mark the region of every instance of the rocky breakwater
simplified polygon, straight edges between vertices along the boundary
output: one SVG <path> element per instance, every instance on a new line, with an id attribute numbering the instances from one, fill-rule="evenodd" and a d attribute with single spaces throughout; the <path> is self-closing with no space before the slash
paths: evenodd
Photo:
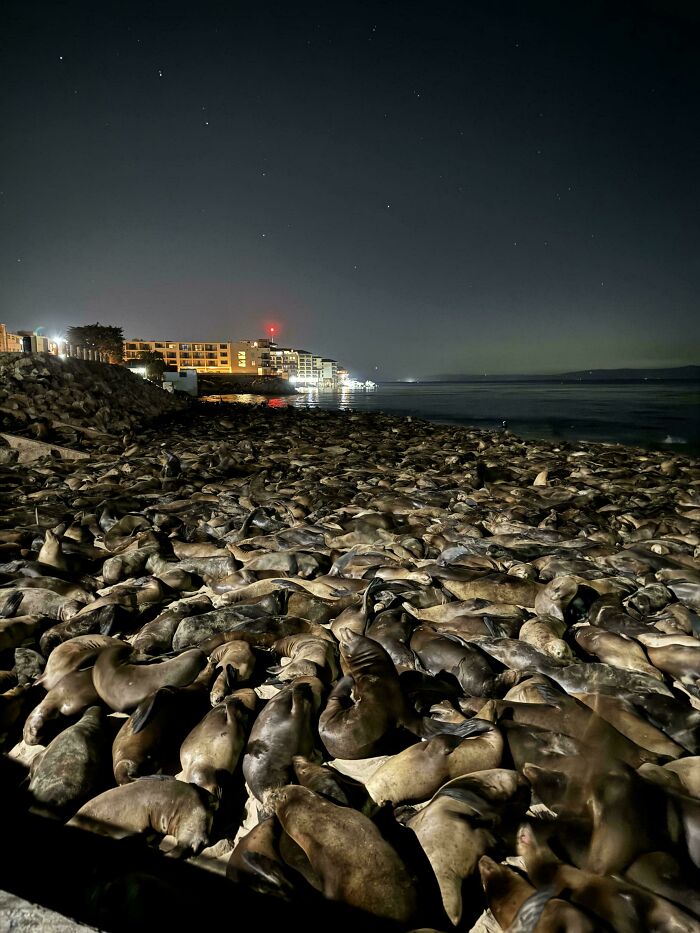
<path id="1" fill-rule="evenodd" d="M 83 446 L 86 438 L 102 435 L 119 436 L 138 429 L 146 423 L 165 414 L 182 410 L 188 403 L 137 376 L 120 366 L 69 358 L 65 360 L 48 354 L 1 353 L 0 358 L 0 430 L 68 447 Z"/>
<path id="2" fill-rule="evenodd" d="M 0 719 L 6 757 L 31 764 L 28 784 L 5 777 L 3 800 L 95 833 L 162 845 L 238 885 L 263 892 L 309 910 L 326 898 L 403 929 L 470 930 L 486 909 L 491 930 L 697 930 L 700 923 L 700 463 L 688 458 L 610 445 L 525 442 L 517 437 L 373 415 L 218 406 L 191 416 L 166 434 L 145 430 L 127 451 L 98 452 L 75 464 L 47 459 L 23 470 L 4 466 L 0 536 Z M 119 883 L 133 905 L 144 879 L 126 858 L 118 878 L 109 877 L 110 911 L 120 910 Z M 183 886 L 169 885 L 166 860 L 153 897 L 164 905 L 185 897 Z M 94 906 L 102 896 L 97 875 L 75 886 Z"/>
<path id="3" fill-rule="evenodd" d="M 221 395 L 254 394 L 275 396 L 280 395 L 294 395 L 298 393 L 288 379 L 280 376 L 243 374 L 200 374 L 198 378 L 198 394 L 202 396 Z"/>

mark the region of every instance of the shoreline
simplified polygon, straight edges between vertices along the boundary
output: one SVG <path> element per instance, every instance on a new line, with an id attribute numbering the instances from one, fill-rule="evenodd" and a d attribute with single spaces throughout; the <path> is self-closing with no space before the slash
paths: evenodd
<path id="1" fill-rule="evenodd" d="M 586 759 L 596 778 L 586 792 L 641 767 L 698 756 L 698 730 L 660 726 L 656 697 L 663 696 L 681 718 L 700 708 L 699 688 L 656 643 L 674 635 L 693 652 L 700 598 L 700 460 L 613 443 L 528 441 L 511 434 L 372 412 L 198 402 L 115 439 L 85 439 L 87 458 L 71 462 L 48 457 L 19 466 L 4 454 L 5 508 L 0 524 L 4 579 L 0 615 L 16 592 L 24 615 L 41 605 L 47 620 L 17 647 L 44 663 L 60 644 L 86 631 L 108 636 L 130 645 L 142 670 L 165 666 L 198 646 L 209 656 L 231 636 L 249 644 L 256 664 L 225 689 L 254 691 L 257 708 L 240 723 L 238 754 L 218 787 L 223 801 L 208 838 L 209 847 L 175 871 L 137 835 L 132 841 L 124 882 L 137 885 L 140 866 L 162 865 L 161 882 L 175 913 L 196 915 L 203 890 L 252 897 L 261 876 L 238 868 L 230 881 L 236 851 L 279 785 L 253 770 L 251 746 L 275 702 L 301 683 L 305 721 L 314 741 L 268 732 L 268 746 L 287 756 L 284 782 L 311 793 L 319 831 L 326 807 L 338 807 L 293 771 L 292 754 L 321 760 L 325 777 L 338 783 L 367 834 L 370 814 L 383 807 L 380 830 L 414 873 L 405 833 L 421 838 L 410 807 L 427 805 L 449 780 L 498 768 L 514 783 L 506 798 L 491 799 L 475 777 L 461 824 L 470 826 L 475 806 L 484 806 L 495 842 L 478 849 L 460 929 L 470 929 L 491 902 L 478 881 L 477 856 L 522 856 L 514 841 L 517 824 L 528 820 L 541 843 L 553 833 L 566 861 L 576 860 L 556 819 L 558 804 L 530 766 L 555 772 L 552 755 L 571 765 Z M 128 908 L 107 895 L 120 845 L 96 836 L 82 843 L 75 830 L 65 837 L 74 852 L 104 851 L 87 888 L 9 876 L 4 886 L 38 903 L 50 891 L 49 906 L 107 931 L 125 922 Z M 372 654 L 379 700 L 365 702 L 376 736 L 357 748 L 349 725 L 328 726 L 329 692 L 355 663 L 350 649 L 358 637 Z M 19 772 L 8 775 L 3 810 L 12 809 L 20 826 L 40 784 L 24 784 L 21 764 L 39 748 L 26 723 L 45 692 L 30 673 L 4 749 Z M 419 790 L 411 782 L 426 770 L 416 765 L 380 781 L 380 769 L 441 743 L 451 750 L 482 749 L 465 771 L 438 770 Z M 436 880 L 417 875 L 411 882 L 417 907 L 408 919 L 397 905 L 397 929 L 452 928 L 442 906 L 424 894 Z M 340 929 L 350 925 L 354 901 L 324 902 L 294 874 L 301 901 L 260 900 L 255 907 L 263 919 L 283 909 L 296 913 L 308 897 Z M 202 780 L 180 757 L 185 736 L 174 730 L 169 756 L 141 762 L 142 771 Z M 86 801 L 116 789 L 113 775 L 88 786 L 66 806 L 64 820 Z M 102 707 L 111 750 L 119 698 L 106 693 L 88 701 Z M 39 734 L 40 747 L 56 741 L 84 711 L 79 708 Z M 641 772 L 634 779 L 671 808 L 675 801 Z M 613 707 L 621 696 L 635 696 L 634 712 L 615 720 Z M 6 647 L 3 669 L 23 673 L 26 660 Z M 251 794 L 245 822 L 231 801 L 244 791 L 244 777 Z M 58 847 L 69 830 L 51 821 L 47 837 Z M 402 721 L 391 711 L 390 688 L 402 696 Z M 624 868 L 616 864 L 600 872 L 613 886 Z M 33 844 L 41 840 L 41 820 L 31 817 Z M 642 831 L 629 859 L 645 855 Z M 543 799 L 551 808 L 546 817 L 531 803 Z M 609 744 L 587 745 L 588 730 Z M 345 817 L 339 807 L 335 826 L 342 835 Z M 39 575 L 45 588 L 23 584 Z"/>

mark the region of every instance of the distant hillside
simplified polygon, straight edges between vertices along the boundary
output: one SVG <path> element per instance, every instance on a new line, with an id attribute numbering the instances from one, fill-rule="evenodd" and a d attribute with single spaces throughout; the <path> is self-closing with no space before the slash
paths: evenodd
<path id="1" fill-rule="evenodd" d="M 501 375 L 485 374 L 481 375 L 469 374 L 440 374 L 424 377 L 421 382 L 433 381 L 440 382 L 489 382 L 534 381 L 608 382 L 613 381 L 641 381 L 645 380 L 660 381 L 676 380 L 683 381 L 700 381 L 700 365 L 690 365 L 681 367 L 661 368 L 595 369 L 569 372 L 558 374 L 523 374 Z"/>

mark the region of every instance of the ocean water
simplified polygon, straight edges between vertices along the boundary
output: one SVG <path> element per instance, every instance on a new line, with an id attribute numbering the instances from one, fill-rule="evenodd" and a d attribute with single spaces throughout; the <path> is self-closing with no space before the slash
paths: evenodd
<path id="1" fill-rule="evenodd" d="M 223 395 L 221 400 L 262 404 L 274 407 L 312 407 L 374 411 L 421 418 L 442 423 L 457 423 L 481 428 L 498 429 L 506 422 L 507 429 L 524 438 L 579 440 L 630 444 L 656 449 L 667 449 L 694 455 L 700 454 L 700 382 L 627 382 L 565 383 L 503 380 L 479 383 L 383 383 L 373 390 L 329 392 L 308 391 L 289 397 L 268 397 L 257 395 Z"/>

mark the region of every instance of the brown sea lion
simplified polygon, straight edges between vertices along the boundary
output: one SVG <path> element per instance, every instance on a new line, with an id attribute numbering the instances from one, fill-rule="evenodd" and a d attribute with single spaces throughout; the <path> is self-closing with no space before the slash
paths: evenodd
<path id="1" fill-rule="evenodd" d="M 93 634 L 77 636 L 58 645 L 51 653 L 39 681 L 48 692 L 67 674 L 77 670 L 93 666 L 97 656 L 104 648 L 124 644 L 120 640 L 107 635 Z"/>
<path id="2" fill-rule="evenodd" d="M 211 688 L 211 701 L 214 706 L 220 702 L 239 684 L 244 684 L 251 678 L 256 662 L 255 655 L 247 641 L 231 641 L 223 644 L 213 650 L 209 656 L 209 663 L 215 665 L 215 678 Z"/>
<path id="3" fill-rule="evenodd" d="M 244 880 L 265 893 L 271 891 L 287 893 L 293 890 L 294 885 L 291 879 L 291 874 L 279 851 L 280 836 L 283 831 L 276 816 L 269 816 L 260 822 L 237 842 L 229 858 L 226 871 L 227 877 L 235 881 Z"/>
<path id="4" fill-rule="evenodd" d="M 254 690 L 244 689 L 236 692 L 208 712 L 183 741 L 180 751 L 183 780 L 200 786 L 216 797 L 221 797 L 223 783 L 235 770 L 245 743 L 248 722 L 255 709 L 257 698 Z"/>
<path id="5" fill-rule="evenodd" d="M 112 763 L 115 780 L 121 785 L 143 776 L 160 772 L 174 774 L 179 768 L 179 749 L 182 741 L 205 713 L 208 707 L 206 690 L 202 685 L 194 684 L 183 688 L 163 687 L 140 703 L 131 715 L 123 723 L 113 742 L 112 751 Z"/>
<path id="6" fill-rule="evenodd" d="M 124 712 L 132 709 L 162 686 L 185 686 L 193 681 L 206 663 L 206 655 L 197 648 L 190 649 L 167 661 L 138 663 L 133 662 L 133 652 L 130 645 L 116 645 L 105 649 L 98 654 L 93 671 L 95 688 L 100 698 L 115 711 Z"/>
<path id="7" fill-rule="evenodd" d="M 337 806 L 304 787 L 288 785 L 272 792 L 270 802 L 284 830 L 305 853 L 313 871 L 320 880 L 324 897 L 343 902 L 377 916 L 406 923 L 416 910 L 416 896 L 410 876 L 395 850 L 384 840 L 376 826 L 364 815 L 348 807 Z"/>
<path id="8" fill-rule="evenodd" d="M 503 930 L 519 930 L 535 933 L 596 933 L 595 923 L 584 913 L 562 899 L 549 897 L 549 892 L 545 891 L 540 903 L 533 906 L 542 910 L 536 917 L 528 914 L 527 920 L 522 915 L 524 906 L 529 904 L 538 891 L 523 876 L 508 865 L 497 863 L 485 854 L 479 861 L 479 870 L 489 908 Z M 519 925 L 520 920 L 525 921 Z"/>
<path id="9" fill-rule="evenodd" d="M 61 717 L 69 717 L 81 715 L 87 708 L 100 703 L 100 698 L 94 686 L 92 669 L 71 672 L 63 677 L 46 695 L 42 701 L 34 708 L 25 721 L 23 732 L 24 742 L 29 745 L 45 744 L 50 731 L 58 726 Z"/>
<path id="10" fill-rule="evenodd" d="M 302 755 L 297 755 L 292 758 L 295 775 L 300 785 L 307 787 L 315 793 L 330 800 L 339 805 L 348 806 L 349 802 L 336 773 L 332 769 L 319 764 Z"/>
<path id="11" fill-rule="evenodd" d="M 674 904 L 636 886 L 628 883 L 575 868 L 560 861 L 549 847 L 538 841 L 530 827 L 526 825 L 519 829 L 517 839 L 517 853 L 523 858 L 530 881 L 537 886 L 551 886 L 554 896 L 566 890 L 568 900 L 594 914 L 620 933 L 637 933 L 642 929 L 678 931 L 678 933 L 696 933 L 698 923 Z"/>
<path id="12" fill-rule="evenodd" d="M 667 852 L 653 851 L 640 856 L 625 870 L 625 878 L 650 891 L 679 905 L 697 918 L 700 926 L 700 894 L 674 857 Z"/>
<path id="13" fill-rule="evenodd" d="M 340 679 L 329 695 L 326 705 L 319 719 L 319 735 L 326 749 L 332 757 L 347 759 L 365 758 L 378 754 L 382 740 L 389 731 L 398 724 L 415 725 L 417 718 L 409 708 L 402 691 L 397 671 L 385 649 L 377 642 L 348 630 L 341 646 L 341 657 L 349 673 Z"/>
<path id="14" fill-rule="evenodd" d="M 29 639 L 34 639 L 37 633 L 41 631 L 46 627 L 47 623 L 40 618 L 31 616 L 17 616 L 13 618 L 0 619 L 0 652 L 12 650 L 22 645 Z"/>
<path id="15" fill-rule="evenodd" d="M 109 736 L 105 728 L 103 713 L 100 707 L 92 706 L 84 712 L 79 722 L 65 729 L 51 741 L 47 748 L 31 761 L 29 791 L 35 802 L 52 810 L 63 811 L 70 807 L 74 808 L 92 794 L 105 776 L 108 759 Z"/>
<path id="16" fill-rule="evenodd" d="M 167 776 L 154 775 L 105 791 L 82 806 L 67 824 L 117 838 L 144 833 L 175 837 L 179 853 L 197 853 L 208 844 L 216 799 L 196 785 L 183 782 Z"/>
<path id="17" fill-rule="evenodd" d="M 293 778 L 293 759 L 295 755 L 313 756 L 314 752 L 315 718 L 320 704 L 323 686 L 317 678 L 299 678 L 283 688 L 277 695 L 270 700 L 258 715 L 250 733 L 243 760 L 243 774 L 250 790 L 257 800 L 262 804 L 265 793 L 272 788 L 286 785 Z"/>

